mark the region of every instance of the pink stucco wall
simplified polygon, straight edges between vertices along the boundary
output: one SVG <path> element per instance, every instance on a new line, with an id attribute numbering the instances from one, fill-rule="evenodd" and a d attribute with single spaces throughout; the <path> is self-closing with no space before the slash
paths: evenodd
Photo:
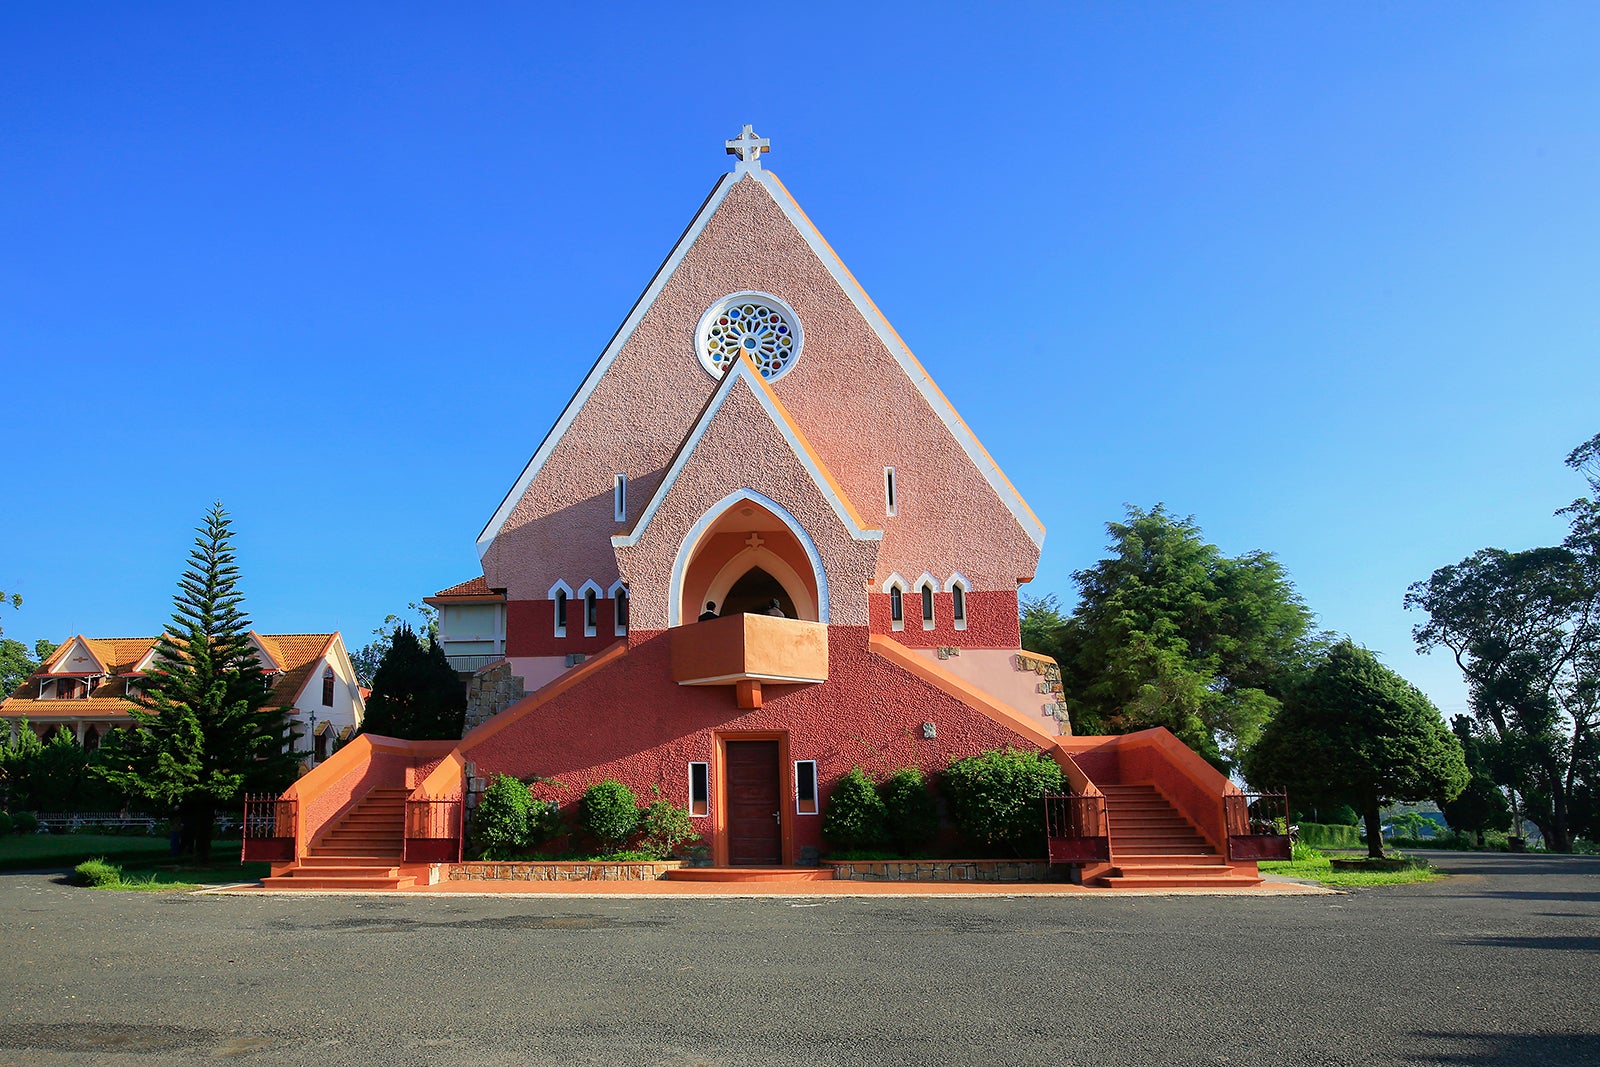
<path id="1" fill-rule="evenodd" d="M 694 329 L 705 307 L 728 293 L 748 289 L 770 292 L 794 306 L 805 333 L 804 351 L 775 390 L 870 525 L 881 525 L 886 534 L 872 577 L 962 571 L 979 591 L 1010 591 L 1033 574 L 1039 551 L 761 183 L 748 178 L 733 186 L 521 500 L 483 560 L 490 585 L 507 588 L 511 600 L 539 600 L 559 577 L 574 585 L 589 577 L 607 587 L 619 572 L 608 538 L 625 527 L 613 520 L 611 486 L 615 472 L 629 475 L 629 518 L 637 516 L 715 385 L 694 354 Z M 898 516 L 884 515 L 883 467 L 895 466 L 900 489 Z M 745 467 L 744 483 L 765 493 L 760 459 Z M 636 597 L 665 574 L 635 571 L 631 579 Z M 851 572 L 840 578 L 846 585 L 859 581 Z"/>

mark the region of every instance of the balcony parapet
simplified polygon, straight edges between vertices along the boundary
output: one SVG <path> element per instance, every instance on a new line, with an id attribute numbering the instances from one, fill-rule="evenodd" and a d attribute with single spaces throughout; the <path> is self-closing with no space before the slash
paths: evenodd
<path id="1" fill-rule="evenodd" d="M 737 685 L 743 694 L 753 691 L 759 702 L 759 684 L 813 684 L 828 680 L 828 644 L 826 624 L 762 615 L 742 614 L 683 625 L 670 630 L 672 678 L 680 685 Z"/>

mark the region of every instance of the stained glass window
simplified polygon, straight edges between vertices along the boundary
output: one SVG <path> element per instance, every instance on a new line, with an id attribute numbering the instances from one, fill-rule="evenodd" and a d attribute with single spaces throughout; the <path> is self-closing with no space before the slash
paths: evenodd
<path id="1" fill-rule="evenodd" d="M 745 294 L 725 301 L 715 307 L 702 319 L 699 340 L 700 359 L 708 370 L 720 377 L 742 353 L 748 356 L 765 379 L 776 379 L 790 367 L 800 348 L 800 335 L 791 313 L 775 306 L 773 302 Z"/>

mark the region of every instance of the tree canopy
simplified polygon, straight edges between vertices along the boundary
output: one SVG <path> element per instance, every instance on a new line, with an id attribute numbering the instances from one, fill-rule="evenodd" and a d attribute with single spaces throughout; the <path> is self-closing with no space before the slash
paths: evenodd
<path id="1" fill-rule="evenodd" d="M 154 663 L 137 691 L 130 713 L 135 729 L 112 731 L 103 747 L 106 756 L 96 771 L 117 787 L 177 813 L 181 817 L 183 843 L 201 858 L 208 858 L 216 805 L 236 800 L 245 790 L 279 791 L 292 782 L 301 753 L 292 750 L 287 707 L 270 708 L 273 693 L 248 636 L 250 622 L 243 612 L 227 514 L 218 502 L 205 516 L 174 599 L 175 612 L 156 642 Z"/>
<path id="2" fill-rule="evenodd" d="M 1431 799 L 1441 802 L 1456 798 L 1469 779 L 1461 747 L 1430 700 L 1366 650 L 1345 639 L 1327 651 L 1310 673 L 1290 689 L 1277 716 L 1265 727 L 1257 743 L 1244 755 L 1243 772 L 1253 787 L 1287 789 L 1294 799 L 1316 803 L 1348 803 L 1364 815 L 1370 855 L 1382 856 L 1381 807 L 1387 803 Z"/>
<path id="3" fill-rule="evenodd" d="M 370 688 L 374 685 L 377 671 L 392 643 L 395 635 L 402 626 L 411 626 L 410 622 L 400 615 L 391 613 L 386 615 L 381 625 L 372 631 L 374 639 L 362 647 L 351 652 L 351 660 L 360 685 Z M 425 603 L 409 602 L 406 609 L 416 616 L 420 623 L 418 630 L 431 642 L 437 642 L 439 630 L 438 611 Z"/>
<path id="4" fill-rule="evenodd" d="M 1217 766 L 1225 768 L 1275 714 L 1285 688 L 1302 672 L 1315 645 L 1311 614 L 1274 557 L 1261 550 L 1230 558 L 1204 539 L 1193 518 L 1177 518 L 1159 504 L 1150 512 L 1129 506 L 1126 521 L 1108 523 L 1110 556 L 1073 575 L 1080 592 L 1080 604 L 1055 635 L 1072 724 L 1078 733 L 1118 733 L 1162 725 Z"/>
<path id="5" fill-rule="evenodd" d="M 39 668 L 40 664 L 56 650 L 56 644 L 45 639 L 37 639 L 31 652 L 23 642 L 8 638 L 0 637 L 0 698 L 10 694 Z"/>
<path id="6" fill-rule="evenodd" d="M 1560 545 L 1513 551 L 1487 547 L 1409 587 L 1405 606 L 1426 611 L 1430 619 L 1412 630 L 1419 651 L 1449 648 L 1468 683 L 1470 703 L 1479 727 L 1495 751 L 1496 781 L 1522 797 L 1525 814 L 1540 828 L 1551 848 L 1566 851 L 1572 842 L 1571 798 L 1586 787 L 1581 775 L 1600 728 L 1600 503 L 1584 496 L 1557 513 L 1569 517 L 1569 532 Z M 1585 477 L 1591 490 L 1600 496 L 1600 434 L 1568 455 L 1567 464 Z"/>
<path id="7" fill-rule="evenodd" d="M 372 696 L 366 703 L 363 732 L 415 740 L 460 738 L 464 727 L 466 695 L 462 682 L 446 658 L 441 646 L 431 638 L 425 647 L 409 625 L 402 623 L 392 636 L 389 647 L 375 673 Z"/>

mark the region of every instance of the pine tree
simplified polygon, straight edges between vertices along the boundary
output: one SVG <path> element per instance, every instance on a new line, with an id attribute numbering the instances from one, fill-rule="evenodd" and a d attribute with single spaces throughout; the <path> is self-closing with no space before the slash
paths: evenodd
<path id="1" fill-rule="evenodd" d="M 209 859 L 211 835 L 217 806 L 238 800 L 244 791 L 280 791 L 293 780 L 297 763 L 304 753 L 292 751 L 287 707 L 269 708 L 273 693 L 248 636 L 250 621 L 243 612 L 227 514 L 219 502 L 207 514 L 174 598 L 175 611 L 156 643 L 156 658 L 129 711 L 136 729 L 112 732 L 105 745 L 105 759 L 96 771 L 117 787 L 171 811 L 180 818 L 182 846 L 203 861 Z"/>
<path id="2" fill-rule="evenodd" d="M 425 648 L 408 624 L 398 628 L 373 677 L 373 694 L 367 703 L 363 723 L 365 733 L 415 740 L 461 738 L 465 715 L 465 689 L 439 644 L 431 640 Z"/>

